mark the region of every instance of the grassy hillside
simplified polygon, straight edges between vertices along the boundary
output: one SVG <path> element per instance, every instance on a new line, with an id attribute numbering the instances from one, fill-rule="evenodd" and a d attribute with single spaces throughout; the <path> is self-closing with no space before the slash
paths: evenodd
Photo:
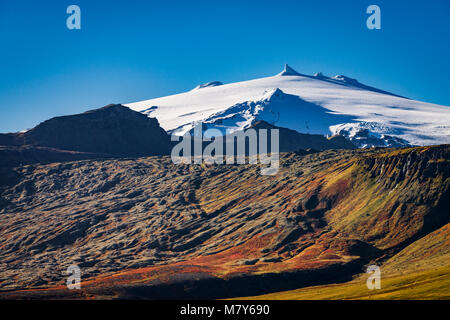
<path id="1" fill-rule="evenodd" d="M 383 265 L 383 273 L 391 275 L 403 275 L 424 270 L 437 269 L 450 265 L 450 224 L 446 224 L 446 225 L 416 241 L 411 244 L 386 261 Z"/>
<path id="2" fill-rule="evenodd" d="M 298 300 L 337 299 L 450 299 L 450 223 L 414 242 L 396 254 L 381 265 L 381 290 L 368 290 L 366 284 L 368 274 L 361 275 L 352 281 L 346 283 L 311 287 L 301 289 L 243 298 L 240 299 L 274 299 L 287 300 L 291 299 Z"/>
<path id="3" fill-rule="evenodd" d="M 330 285 L 317 286 L 282 292 L 235 299 L 248 300 L 321 300 L 378 299 L 390 300 L 399 299 L 403 300 L 412 299 L 416 300 L 437 299 L 450 299 L 450 267 L 448 266 L 435 270 L 431 270 L 401 275 L 382 278 L 381 283 L 381 289 L 377 290 L 368 290 L 366 283 L 367 276 L 362 276 L 357 279 L 347 283 Z"/>

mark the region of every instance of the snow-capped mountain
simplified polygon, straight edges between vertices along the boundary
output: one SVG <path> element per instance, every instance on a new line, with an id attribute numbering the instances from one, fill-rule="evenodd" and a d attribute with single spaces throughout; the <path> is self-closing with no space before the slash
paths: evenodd
<path id="1" fill-rule="evenodd" d="M 208 129 L 212 128 L 217 129 L 224 133 L 248 128 L 256 121 L 263 120 L 276 126 L 290 128 L 302 133 L 330 135 L 340 134 L 345 136 L 359 147 L 384 146 L 427 145 L 435 144 L 450 143 L 450 107 L 412 100 L 362 84 L 355 79 L 340 75 L 331 78 L 319 73 L 312 76 L 300 74 L 286 64 L 283 71 L 276 76 L 228 84 L 215 81 L 200 85 L 190 91 L 175 95 L 125 104 L 132 109 L 157 118 L 161 126 L 170 133 L 182 135 L 193 128 L 197 122 L 203 122 Z"/>

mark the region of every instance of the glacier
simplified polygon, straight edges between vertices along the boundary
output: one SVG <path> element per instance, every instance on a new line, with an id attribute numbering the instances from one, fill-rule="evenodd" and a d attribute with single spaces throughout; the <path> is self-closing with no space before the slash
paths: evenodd
<path id="1" fill-rule="evenodd" d="M 192 130 L 197 123 L 203 123 L 207 129 L 214 128 L 224 133 L 246 129 L 259 120 L 263 120 L 274 125 L 295 130 L 302 133 L 321 134 L 328 136 L 339 134 L 343 135 L 359 147 L 393 147 L 413 145 L 429 145 L 450 143 L 450 107 L 408 99 L 380 89 L 374 88 L 359 82 L 355 79 L 341 75 L 328 77 L 319 72 L 314 75 L 301 74 L 286 64 L 284 70 L 275 76 L 227 84 L 215 81 L 200 85 L 187 92 L 169 96 L 123 104 L 134 110 L 156 118 L 164 129 L 172 134 L 181 135 Z"/>

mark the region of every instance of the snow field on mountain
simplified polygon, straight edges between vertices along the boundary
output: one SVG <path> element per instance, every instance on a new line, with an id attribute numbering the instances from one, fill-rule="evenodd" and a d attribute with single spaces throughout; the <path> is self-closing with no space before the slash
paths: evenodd
<path id="1" fill-rule="evenodd" d="M 253 80 L 221 85 L 215 81 L 213 85 L 199 86 L 189 92 L 148 100 L 125 104 L 132 109 L 157 118 L 161 126 L 167 131 L 180 135 L 192 129 L 196 123 L 203 122 L 210 128 L 235 131 L 247 128 L 256 120 L 264 120 L 277 126 L 290 128 L 303 133 L 317 133 L 325 135 L 343 134 L 353 141 L 369 136 L 380 141 L 373 143 L 360 142 L 359 146 L 365 147 L 373 145 L 390 146 L 385 136 L 414 145 L 425 145 L 450 143 L 450 107 L 412 100 L 385 93 L 380 93 L 378 89 L 367 87 L 353 79 L 342 76 L 329 78 L 319 74 L 315 76 L 302 75 L 287 66 L 283 72 L 275 76 Z"/>

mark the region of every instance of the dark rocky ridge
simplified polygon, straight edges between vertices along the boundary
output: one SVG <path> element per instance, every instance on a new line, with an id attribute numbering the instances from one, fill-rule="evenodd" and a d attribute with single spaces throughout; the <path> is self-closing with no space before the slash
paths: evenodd
<path id="1" fill-rule="evenodd" d="M 39 146 L 72 151 L 107 154 L 117 156 L 147 156 L 168 154 L 170 145 L 170 139 L 168 135 L 159 125 L 157 120 L 118 104 L 111 104 L 102 108 L 89 111 L 80 114 L 57 117 L 45 121 L 34 128 L 24 133 L 0 135 L 0 144 L 20 146 L 24 145 Z"/>
<path id="2" fill-rule="evenodd" d="M 34 146 L 27 145 L 23 146 L 4 146 L 0 144 L 0 168 L 11 167 L 34 164 L 36 163 L 45 164 L 57 162 L 76 161 L 80 160 L 113 158 L 112 155 L 98 153 L 82 152 L 66 150 L 62 150 L 48 147 Z"/>
<path id="3" fill-rule="evenodd" d="M 236 145 L 243 143 L 242 139 L 245 139 L 245 152 L 247 157 L 249 154 L 249 139 L 239 134 L 251 129 L 258 131 L 261 129 L 267 130 L 267 148 L 269 152 L 272 151 L 271 140 L 271 129 L 279 129 L 279 152 L 295 152 L 308 150 L 321 151 L 335 149 L 356 149 L 356 146 L 342 135 L 338 135 L 328 138 L 319 134 L 310 134 L 300 133 L 294 130 L 273 125 L 263 120 L 259 120 L 246 130 L 234 133 L 235 137 L 235 145 L 233 154 L 236 155 L 237 151 Z M 227 139 L 230 136 L 225 136 L 223 139 L 223 152 L 226 153 L 227 147 Z M 259 133 L 257 136 L 257 152 L 260 152 L 259 147 L 261 142 L 259 140 Z M 203 141 L 203 151 L 210 143 L 210 141 Z M 194 150 L 195 138 L 191 140 L 191 150 Z M 194 136 L 194 128 L 189 132 Z M 207 129 L 205 125 L 203 130 Z"/>
<path id="4" fill-rule="evenodd" d="M 316 134 L 308 134 L 300 133 L 294 130 L 286 128 L 274 126 L 264 121 L 258 121 L 251 126 L 256 130 L 263 129 L 279 129 L 280 145 L 280 152 L 291 152 L 301 150 L 313 149 L 317 150 L 342 149 L 354 149 L 357 147 L 344 137 L 339 135 L 328 138 L 322 135 Z M 268 139 L 270 141 L 270 133 Z"/>
<path id="5" fill-rule="evenodd" d="M 111 104 L 104 107 L 79 114 L 57 117 L 45 121 L 27 132 L 0 134 L 0 167 L 15 166 L 37 163 L 46 163 L 117 157 L 136 157 L 160 155 L 169 155 L 172 147 L 177 142 L 171 142 L 169 136 L 159 125 L 157 119 L 132 110 L 119 104 Z M 329 138 L 316 134 L 305 134 L 289 129 L 275 126 L 263 121 L 258 121 L 250 128 L 257 129 L 280 129 L 280 152 L 290 152 L 302 149 L 326 150 L 333 149 L 354 149 L 355 147 L 351 142 L 342 136 L 336 136 Z M 269 130 L 268 139 L 270 151 L 270 132 Z M 204 142 L 204 148 L 210 142 Z"/>

